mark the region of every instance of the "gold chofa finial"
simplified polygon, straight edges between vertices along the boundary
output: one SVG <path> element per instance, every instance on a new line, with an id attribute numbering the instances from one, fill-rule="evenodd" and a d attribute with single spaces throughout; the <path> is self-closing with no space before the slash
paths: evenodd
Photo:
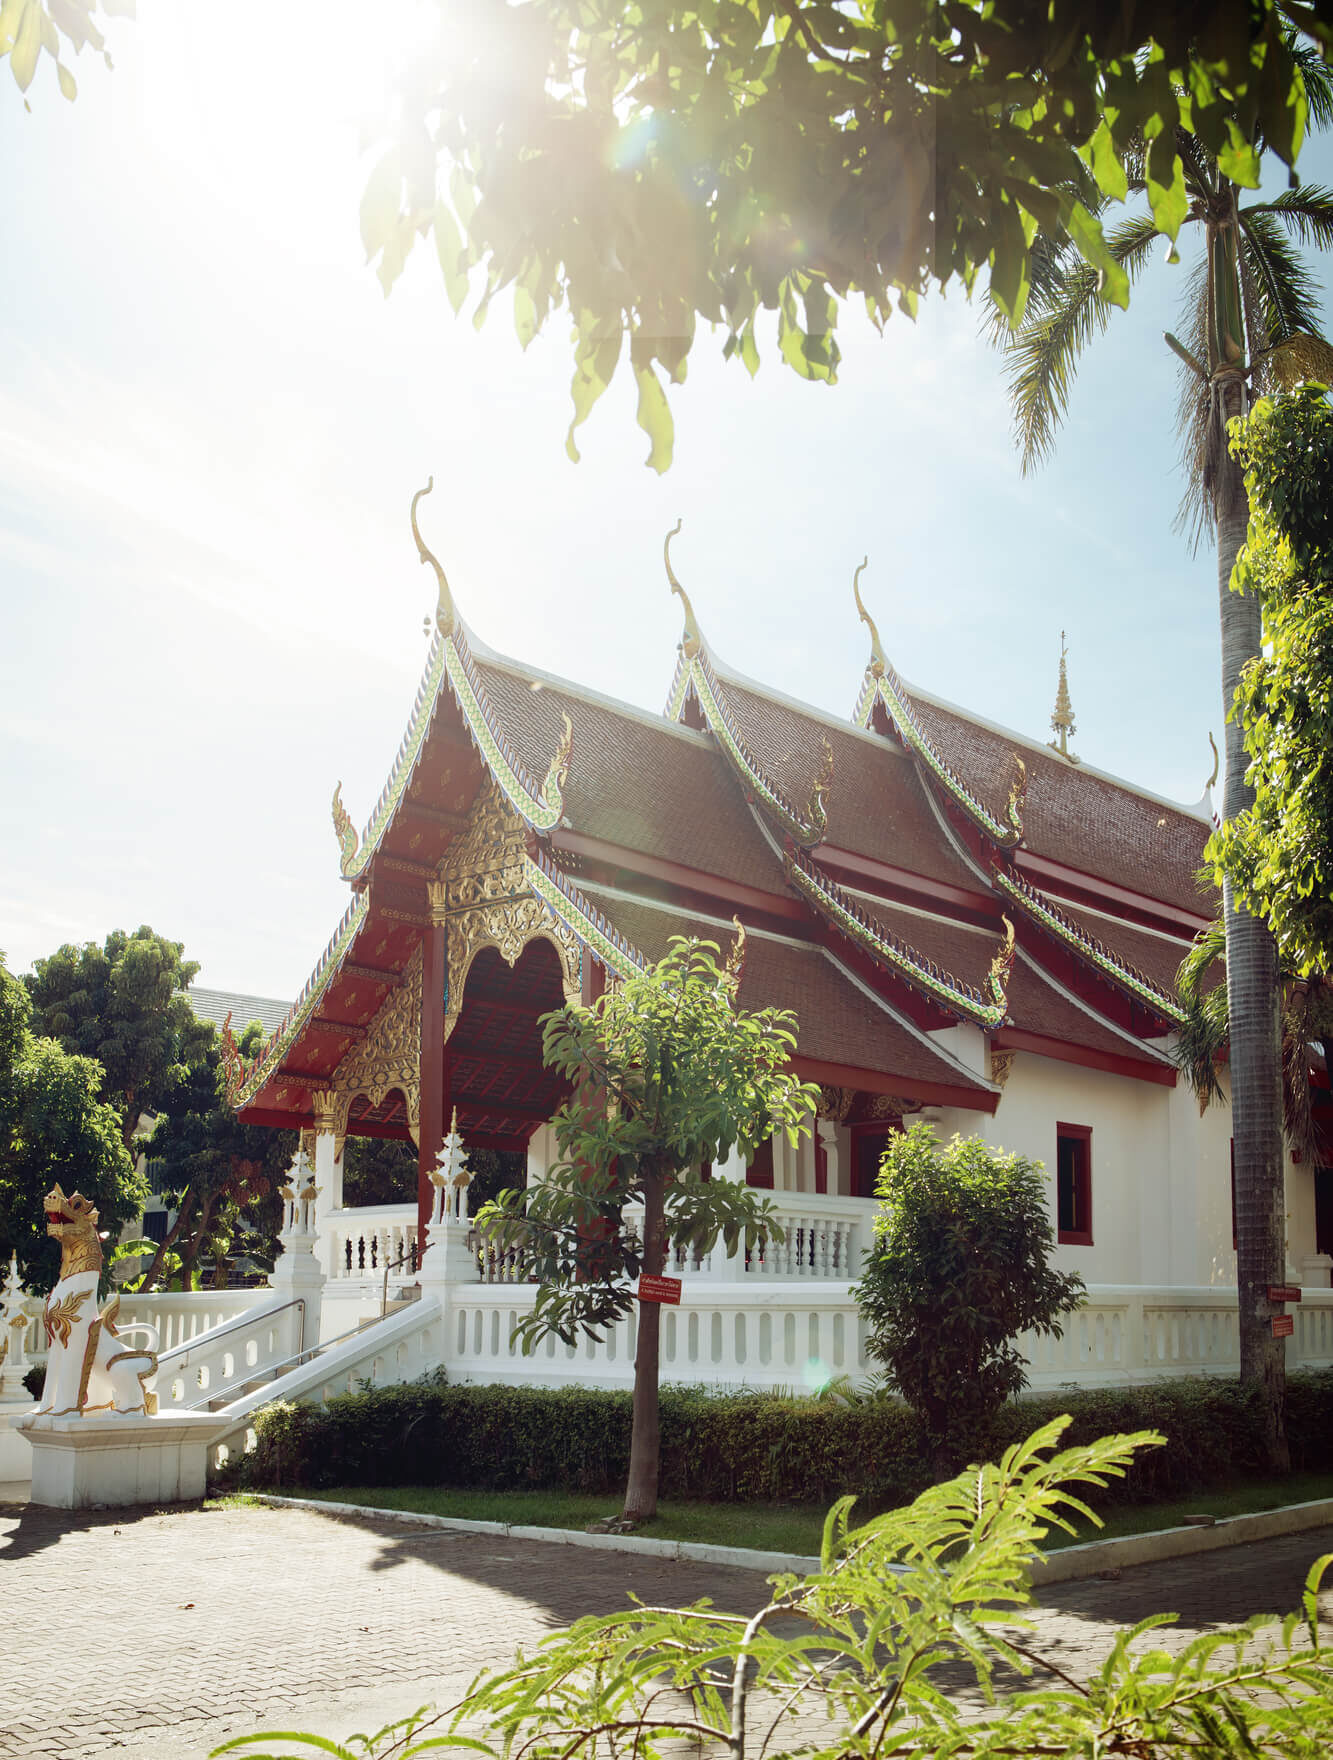
<path id="1" fill-rule="evenodd" d="M 417 506 L 422 496 L 433 491 L 433 475 L 424 487 L 414 495 L 411 505 L 411 526 L 421 562 L 428 563 L 434 570 L 438 584 L 438 597 L 436 615 L 436 623 L 441 635 L 447 637 L 453 633 L 456 622 L 456 615 L 451 593 L 445 574 L 439 562 L 423 541 L 417 521 Z"/>
<path id="2" fill-rule="evenodd" d="M 680 597 L 683 603 L 685 619 L 685 632 L 681 645 L 685 658 L 693 658 L 703 646 L 701 634 L 689 599 L 673 570 L 670 557 L 670 545 L 672 538 L 681 531 L 682 521 L 678 518 L 676 525 L 665 537 L 663 551 L 666 572 L 672 592 Z"/>
<path id="3" fill-rule="evenodd" d="M 869 629 L 871 640 L 871 657 L 868 668 L 875 677 L 883 677 L 887 664 L 876 626 L 865 606 L 859 590 L 859 578 L 869 563 L 867 555 L 855 571 L 853 584 L 855 600 L 860 617 Z"/>
<path id="4" fill-rule="evenodd" d="M 1050 725 L 1052 730 L 1058 737 L 1048 743 L 1050 749 L 1055 750 L 1068 761 L 1076 764 L 1081 760 L 1068 749 L 1068 740 L 1077 732 L 1068 685 L 1066 632 L 1062 630 L 1057 697 Z"/>
<path id="5" fill-rule="evenodd" d="M 1211 773 L 1205 785 L 1205 793 L 1211 790 L 1217 783 L 1220 767 L 1220 754 L 1215 740 L 1210 730 L 1207 736 L 1213 753 L 1213 764 Z"/>

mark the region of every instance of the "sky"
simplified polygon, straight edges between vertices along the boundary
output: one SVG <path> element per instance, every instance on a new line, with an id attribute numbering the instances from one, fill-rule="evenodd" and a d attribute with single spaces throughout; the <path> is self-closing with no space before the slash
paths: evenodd
<path id="1" fill-rule="evenodd" d="M 1002 366 L 964 298 L 934 296 L 880 336 L 848 311 L 838 386 L 808 385 L 768 356 L 755 382 L 705 331 L 674 394 L 675 465 L 662 477 L 648 469 L 630 381 L 614 384 L 581 432 L 582 463 L 564 457 L 571 355 L 562 320 L 522 352 L 501 300 L 482 331 L 450 312 L 432 246 L 420 246 L 387 300 L 358 242 L 363 124 L 382 110 L 419 13 L 412 0 L 255 6 L 140 0 L 138 22 L 109 21 L 114 72 L 86 53 L 72 62 L 80 95 L 66 104 L 44 59 L 25 108 L 0 62 L 0 159 L 7 171 L 0 391 L 0 947 L 15 972 L 57 948 L 145 923 L 183 943 L 205 986 L 279 998 L 296 995 L 346 907 L 329 807 L 336 782 L 355 821 L 364 823 L 391 767 L 424 662 L 434 579 L 419 565 L 407 520 L 412 493 L 434 475 L 420 518 L 470 629 L 483 644 L 642 707 L 660 711 L 672 676 L 681 618 L 661 568 L 662 535 L 681 517 L 672 557 L 714 654 L 731 667 L 831 712 L 851 713 L 868 650 L 850 593 L 855 564 L 890 658 L 908 681 L 1031 737 L 1048 738 L 1063 629 L 1083 760 L 1174 800 L 1198 801 L 1221 731 L 1215 566 L 1171 531 L 1180 484 L 1174 444 L 1175 370 L 1164 345 L 1186 270 L 1155 263 L 1084 364 L 1054 460 L 1024 480 L 1012 446 Z M 1304 176 L 1333 183 L 1327 140 L 1302 157 Z"/>

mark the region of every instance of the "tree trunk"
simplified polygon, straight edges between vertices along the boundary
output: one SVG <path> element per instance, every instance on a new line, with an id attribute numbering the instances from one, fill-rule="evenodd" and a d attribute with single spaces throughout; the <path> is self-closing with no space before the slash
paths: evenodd
<path id="1" fill-rule="evenodd" d="M 1224 894 L 1237 1249 L 1240 1380 L 1258 1391 L 1268 1463 L 1275 1472 L 1290 1470 L 1285 1427 L 1285 1341 L 1272 1335 L 1271 1319 L 1281 1310 L 1268 1301 L 1267 1286 L 1285 1282 L 1285 1212 L 1278 970 L 1275 943 L 1264 922 L 1237 906 L 1228 883 Z M 1254 800 L 1245 778 L 1247 760 L 1241 718 L 1230 713 L 1243 665 L 1261 650 L 1261 611 L 1257 598 L 1230 591 L 1230 576 L 1247 531 L 1248 505 L 1241 469 L 1228 452 L 1219 462 L 1214 489 L 1221 627 L 1226 766 L 1224 817 L 1231 820 Z M 1239 373 L 1221 376 L 1217 386 L 1220 420 L 1245 413 L 1245 384 Z"/>
<path id="2" fill-rule="evenodd" d="M 158 1247 L 151 1264 L 144 1276 L 141 1287 L 146 1292 L 153 1289 L 166 1253 L 174 1244 L 196 1202 L 195 1189 L 190 1185 L 183 1194 L 176 1221 L 171 1227 Z"/>
<path id="3" fill-rule="evenodd" d="M 659 1381 L 661 1303 L 641 1302 L 639 1307 L 628 1484 L 623 1511 L 624 1518 L 638 1523 L 653 1517 L 657 1508 L 660 1450 Z M 649 1275 L 661 1275 L 666 1261 L 663 1178 L 656 1172 L 644 1181 L 644 1242 L 643 1271 Z"/>

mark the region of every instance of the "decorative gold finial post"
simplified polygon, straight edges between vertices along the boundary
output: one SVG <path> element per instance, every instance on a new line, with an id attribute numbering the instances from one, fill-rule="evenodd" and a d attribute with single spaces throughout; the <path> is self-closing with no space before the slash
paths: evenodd
<path id="1" fill-rule="evenodd" d="M 425 486 L 414 495 L 411 505 L 411 527 L 421 562 L 427 563 L 433 568 L 438 584 L 436 623 L 442 638 L 452 634 L 456 623 L 456 614 L 450 589 L 444 572 L 438 560 L 425 544 L 420 532 L 417 520 L 417 507 L 422 496 L 433 491 L 433 474 Z"/>
<path id="2" fill-rule="evenodd" d="M 860 617 L 867 626 L 871 636 L 871 658 L 868 664 L 871 674 L 878 678 L 884 675 L 887 664 L 876 625 L 866 609 L 859 590 L 859 578 L 868 565 L 868 554 L 855 571 L 853 584 L 855 600 Z"/>
<path id="3" fill-rule="evenodd" d="M 1081 760 L 1068 749 L 1068 740 L 1077 732 L 1067 680 L 1067 649 L 1064 631 L 1062 629 L 1057 698 L 1050 725 L 1059 738 L 1048 742 L 1049 748 L 1056 751 L 1068 761 L 1075 764 Z"/>
<path id="4" fill-rule="evenodd" d="M 680 597 L 684 608 L 685 630 L 681 645 L 685 658 L 690 659 L 698 654 L 703 644 L 701 634 L 689 599 L 673 570 L 670 557 L 670 544 L 673 537 L 680 532 L 683 521 L 678 518 L 676 526 L 665 536 L 663 550 L 665 568 L 672 592 Z"/>

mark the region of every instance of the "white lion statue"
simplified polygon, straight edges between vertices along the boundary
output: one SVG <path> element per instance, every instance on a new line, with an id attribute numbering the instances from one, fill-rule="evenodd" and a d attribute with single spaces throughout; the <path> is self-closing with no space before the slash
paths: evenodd
<path id="1" fill-rule="evenodd" d="M 117 1329 L 118 1295 L 97 1312 L 97 1287 L 103 1264 L 96 1207 L 78 1192 L 67 1198 L 57 1184 L 44 1200 L 48 1234 L 61 1243 L 60 1277 L 45 1302 L 44 1321 L 48 1350 L 45 1384 L 37 1412 L 61 1416 L 95 1411 L 154 1416 L 158 1397 L 144 1385 L 157 1369 L 158 1330 L 143 1322 Z M 147 1333 L 151 1343 L 144 1349 L 129 1348 L 124 1340 L 130 1334 Z"/>

